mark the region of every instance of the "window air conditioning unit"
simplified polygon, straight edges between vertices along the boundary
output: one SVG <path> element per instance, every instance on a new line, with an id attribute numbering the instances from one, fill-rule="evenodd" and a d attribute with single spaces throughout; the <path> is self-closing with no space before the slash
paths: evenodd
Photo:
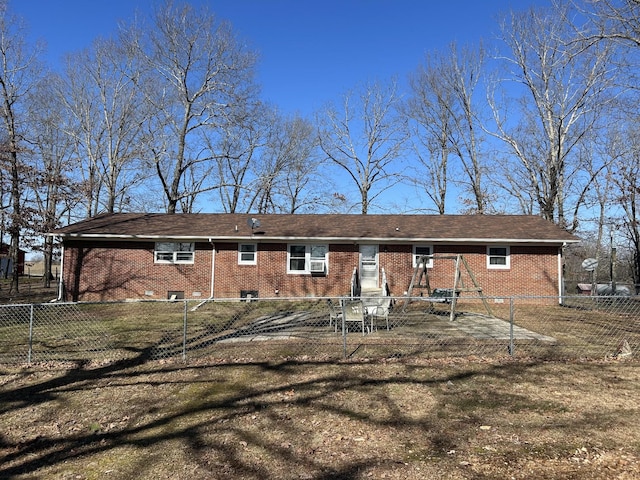
<path id="1" fill-rule="evenodd" d="M 325 261 L 323 260 L 311 260 L 310 265 L 310 272 L 313 273 L 325 273 Z"/>

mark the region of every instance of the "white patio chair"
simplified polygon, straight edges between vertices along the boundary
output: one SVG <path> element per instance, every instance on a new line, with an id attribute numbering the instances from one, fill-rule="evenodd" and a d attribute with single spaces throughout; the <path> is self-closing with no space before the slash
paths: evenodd
<path id="1" fill-rule="evenodd" d="M 348 327 L 349 323 L 359 323 L 362 330 L 363 336 L 366 334 L 367 328 L 366 321 L 367 317 L 364 306 L 361 300 L 344 300 L 342 303 L 342 310 L 343 320 L 345 323 L 345 327 L 348 332 Z"/>
<path id="2" fill-rule="evenodd" d="M 329 311 L 329 326 L 334 325 L 334 331 L 337 332 L 338 330 L 338 326 L 341 321 L 342 317 L 342 308 L 340 304 L 335 302 L 331 299 L 327 299 L 327 303 Z"/>
<path id="3" fill-rule="evenodd" d="M 381 297 L 376 305 L 372 305 L 367 307 L 367 312 L 371 318 L 371 330 L 373 331 L 375 325 L 375 321 L 380 318 L 384 318 L 386 324 L 386 328 L 389 332 L 389 315 L 392 305 L 392 301 L 391 297 L 387 296 L 388 297 Z"/>

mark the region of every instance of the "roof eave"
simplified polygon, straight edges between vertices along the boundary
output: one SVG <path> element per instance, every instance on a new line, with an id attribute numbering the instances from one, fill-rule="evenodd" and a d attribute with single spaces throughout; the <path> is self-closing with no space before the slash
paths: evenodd
<path id="1" fill-rule="evenodd" d="M 375 243 L 478 243 L 530 244 L 534 243 L 543 244 L 558 244 L 579 243 L 580 239 L 548 239 L 530 238 L 526 239 L 506 238 L 470 238 L 450 237 L 445 238 L 397 237 L 323 237 L 289 236 L 238 235 L 228 236 L 143 235 L 105 234 L 59 233 L 54 235 L 66 239 L 116 240 L 147 240 L 152 241 L 165 240 L 215 242 L 217 241 L 234 242 L 238 241 L 243 242 L 251 241 L 256 242 L 275 241 L 279 242 L 310 241 L 333 243 L 358 243 L 362 242 Z"/>

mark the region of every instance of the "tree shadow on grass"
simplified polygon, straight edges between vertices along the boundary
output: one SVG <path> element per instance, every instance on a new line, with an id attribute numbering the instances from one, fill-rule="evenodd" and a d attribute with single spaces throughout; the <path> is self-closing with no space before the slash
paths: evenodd
<path id="1" fill-rule="evenodd" d="M 478 376 L 498 378 L 526 371 L 527 365 L 504 364 L 456 369 L 440 374 L 437 370 L 398 366 L 389 370 L 379 363 L 353 363 L 295 362 L 172 366 L 147 363 L 150 349 L 144 349 L 134 358 L 93 369 L 82 366 L 45 381 L 0 391 L 1 415 L 8 415 L 25 408 L 33 412 L 36 428 L 39 409 L 62 403 L 74 404 L 73 396 L 95 392 L 94 402 L 112 402 L 114 428 L 86 425 L 79 431 L 52 433 L 45 427 L 40 434 L 17 439 L 6 435 L 0 437 L 0 449 L 5 452 L 0 469 L 0 478 L 54 473 L 64 468 L 79 469 L 89 463 L 104 465 L 118 478 L 151 478 L 165 475 L 174 478 L 304 478 L 315 480 L 364 478 L 363 473 L 407 468 L 407 451 L 392 449 L 377 437 L 397 440 L 400 447 L 419 437 L 431 455 L 446 457 L 446 451 L 456 448 L 463 440 L 465 433 L 456 423 L 443 427 L 437 419 L 438 399 L 443 385 L 467 382 Z M 150 389 L 143 404 L 135 399 L 135 392 L 145 386 Z M 113 399 L 108 392 L 125 389 L 129 397 Z M 127 421 L 116 422 L 126 412 Z M 198 473 L 189 476 L 184 473 L 188 469 Z M 416 405 L 423 396 L 425 405 Z"/>

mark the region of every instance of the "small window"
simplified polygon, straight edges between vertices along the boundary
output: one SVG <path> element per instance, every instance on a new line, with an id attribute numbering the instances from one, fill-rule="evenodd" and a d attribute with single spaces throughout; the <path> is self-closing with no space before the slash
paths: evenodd
<path id="1" fill-rule="evenodd" d="M 310 258 L 313 260 L 325 260 L 328 248 L 327 245 L 311 245 L 310 248 Z"/>
<path id="2" fill-rule="evenodd" d="M 326 269 L 328 252 L 328 245 L 323 244 L 303 245 L 292 245 L 288 246 L 288 273 L 318 273 L 322 272 L 326 273 Z"/>
<path id="3" fill-rule="evenodd" d="M 310 256 L 309 269 L 310 273 L 318 275 L 326 275 L 326 257 L 328 249 L 328 245 L 310 245 Z"/>
<path id="4" fill-rule="evenodd" d="M 306 245 L 289 245 L 289 260 L 288 264 L 290 272 L 304 272 L 306 269 Z"/>
<path id="5" fill-rule="evenodd" d="M 154 259 L 155 264 L 156 263 L 194 264 L 194 243 L 184 242 L 158 242 L 155 244 Z"/>
<path id="6" fill-rule="evenodd" d="M 426 267 L 431 269 L 433 266 L 433 258 L 431 257 L 433 250 L 432 246 L 418 245 L 413 245 L 413 262 L 412 264 L 414 268 L 418 266 L 418 262 L 420 257 L 425 256 L 430 256 L 427 262 Z"/>
<path id="7" fill-rule="evenodd" d="M 510 256 L 509 247 L 503 246 L 497 246 L 493 247 L 487 247 L 487 269 L 510 269 Z"/>
<path id="8" fill-rule="evenodd" d="M 238 253 L 238 264 L 251 265 L 257 265 L 257 244 L 253 243 L 251 244 L 239 244 Z"/>

